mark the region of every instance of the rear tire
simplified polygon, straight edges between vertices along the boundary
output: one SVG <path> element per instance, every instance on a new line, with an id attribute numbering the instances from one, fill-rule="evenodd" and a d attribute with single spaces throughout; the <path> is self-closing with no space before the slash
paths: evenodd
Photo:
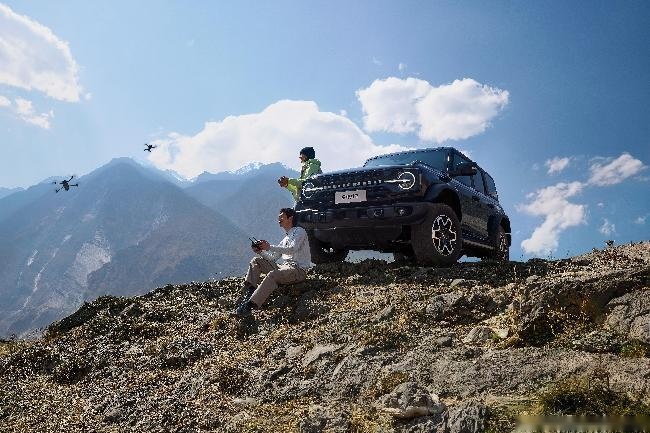
<path id="1" fill-rule="evenodd" d="M 445 204 L 439 203 L 435 203 L 426 218 L 421 224 L 412 226 L 412 238 L 411 243 L 417 260 L 420 264 L 445 267 L 450 266 L 456 262 L 460 256 L 462 249 L 462 238 L 460 222 L 452 208 Z"/>
<path id="2" fill-rule="evenodd" d="M 493 250 L 491 250 L 487 257 L 488 259 L 500 261 L 509 261 L 509 248 L 507 235 L 504 228 L 501 226 L 499 226 L 492 241 Z"/>
<path id="3" fill-rule="evenodd" d="M 327 244 L 317 239 L 313 233 L 314 232 L 308 232 L 308 236 L 310 249 L 311 259 L 314 264 L 322 264 L 343 262 L 347 256 L 349 251 L 348 249 L 336 249 L 331 247 Z"/>

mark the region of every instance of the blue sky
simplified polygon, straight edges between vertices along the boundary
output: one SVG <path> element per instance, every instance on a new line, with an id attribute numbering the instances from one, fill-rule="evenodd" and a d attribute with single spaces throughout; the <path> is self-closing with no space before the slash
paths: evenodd
<path id="1" fill-rule="evenodd" d="M 526 258 L 532 255 L 561 257 L 603 246 L 606 239 L 615 239 L 618 243 L 650 239 L 650 56 L 650 3 L 642 1 L 610 2 L 456 2 L 384 1 L 166 2 L 0 1 L 0 187 L 29 186 L 51 175 L 85 174 L 119 155 L 144 160 L 143 142 L 155 142 L 160 146 L 148 162 L 192 177 L 205 170 L 214 172 L 238 168 L 249 161 L 279 162 L 298 168 L 297 149 L 313 144 L 326 170 L 358 165 L 371 154 L 409 147 L 453 146 L 463 150 L 493 175 L 513 227 L 513 259 Z"/>

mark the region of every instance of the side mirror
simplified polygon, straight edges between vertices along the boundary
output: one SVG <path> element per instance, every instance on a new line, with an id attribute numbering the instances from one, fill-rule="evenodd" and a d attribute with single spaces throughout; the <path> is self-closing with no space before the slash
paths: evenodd
<path id="1" fill-rule="evenodd" d="M 453 176 L 474 176 L 477 172 L 477 168 L 475 164 L 470 162 L 464 162 L 457 165 L 456 170 L 449 173 Z"/>

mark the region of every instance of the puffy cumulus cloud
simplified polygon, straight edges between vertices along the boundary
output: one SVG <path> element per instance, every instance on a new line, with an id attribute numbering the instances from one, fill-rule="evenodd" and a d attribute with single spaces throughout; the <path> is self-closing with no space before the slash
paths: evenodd
<path id="1" fill-rule="evenodd" d="M 1 95 L 0 96 L 0 107 L 7 107 L 11 106 L 11 101 L 7 98 Z"/>
<path id="2" fill-rule="evenodd" d="M 591 165 L 590 169 L 591 175 L 588 182 L 593 185 L 600 186 L 614 185 L 620 183 L 626 179 L 637 174 L 647 167 L 639 160 L 631 156 L 629 153 L 625 152 L 617 158 L 606 163 L 601 163 L 597 162 Z"/>
<path id="3" fill-rule="evenodd" d="M 541 189 L 528 195 L 530 203 L 516 206 L 518 210 L 534 216 L 544 216 L 544 222 L 532 232 L 531 237 L 522 241 L 521 246 L 525 253 L 530 254 L 544 255 L 556 250 L 558 246 L 559 234 L 567 228 L 585 223 L 586 206 L 569 202 L 569 198 L 578 194 L 582 191 L 584 184 L 580 182 L 573 182 L 569 183 L 561 183 Z"/>
<path id="4" fill-rule="evenodd" d="M 364 113 L 364 126 L 367 132 L 382 131 L 400 133 L 416 132 L 422 140 L 439 143 L 449 140 L 460 140 L 482 133 L 490 126 L 490 121 L 507 105 L 509 96 L 508 91 L 483 85 L 470 78 L 455 81 L 450 84 L 434 87 L 426 81 L 414 78 L 401 79 L 392 77 L 382 80 L 376 80 L 367 88 L 358 90 L 357 95 Z"/>
<path id="5" fill-rule="evenodd" d="M 64 101 L 75 102 L 79 101 L 82 89 L 78 81 L 78 66 L 72 55 L 67 42 L 61 40 L 48 28 L 26 16 L 17 14 L 7 6 L 0 3 L 0 83 L 28 90 L 36 90 L 42 92 L 52 98 Z"/>
<path id="6" fill-rule="evenodd" d="M 608 236 L 616 232 L 615 224 L 609 222 L 609 221 L 606 217 L 604 220 L 603 218 L 603 223 L 599 229 L 599 232 L 603 234 Z"/>
<path id="7" fill-rule="evenodd" d="M 391 77 L 384 80 L 375 80 L 368 88 L 358 90 L 356 94 L 364 112 L 364 129 L 369 132 L 384 131 L 402 133 L 415 132 L 419 126 L 418 119 L 417 102 L 421 100 L 432 88 L 429 83 L 423 80 L 412 78 L 402 79 Z"/>
<path id="8" fill-rule="evenodd" d="M 645 169 L 646 165 L 626 152 L 617 158 L 599 158 L 599 162 L 593 163 L 590 168 L 591 174 L 587 182 L 560 183 L 554 186 L 544 188 L 528 195 L 531 200 L 529 204 L 517 206 L 517 210 L 532 215 L 545 217 L 544 222 L 534 230 L 530 238 L 524 240 L 521 244 L 523 251 L 529 254 L 545 254 L 557 249 L 559 233 L 569 227 L 585 223 L 585 206 L 571 203 L 566 199 L 577 194 L 584 188 L 602 187 L 619 183 Z M 615 232 L 615 225 L 605 219 L 599 231 L 607 236 Z M 564 164 L 561 158 L 554 158 L 545 162 L 551 174 L 551 167 L 558 167 Z M 634 220 L 638 224 L 645 224 L 645 215 Z M 601 201 L 595 205 L 601 208 L 605 206 Z"/>
<path id="9" fill-rule="evenodd" d="M 546 160 L 545 165 L 548 170 L 548 174 L 552 174 L 560 172 L 570 165 L 571 157 L 564 157 L 562 158 L 558 157 L 554 157 L 554 158 Z"/>
<path id="10" fill-rule="evenodd" d="M 14 111 L 21 119 L 29 123 L 40 127 L 44 129 L 50 129 L 50 119 L 54 117 L 54 113 L 50 109 L 50 113 L 36 113 L 31 101 L 20 98 L 15 99 L 15 106 Z"/>
<path id="11" fill-rule="evenodd" d="M 282 100 L 268 106 L 262 112 L 237 116 L 229 116 L 220 121 L 207 122 L 197 134 L 189 136 L 173 133 L 166 138 L 152 142 L 159 146 L 148 158 L 158 168 L 171 169 L 188 178 L 194 177 L 204 171 L 215 172 L 237 169 L 253 161 L 265 163 L 281 162 L 290 167 L 299 168 L 298 150 L 306 146 L 312 146 L 316 151 L 316 157 L 324 162 L 323 170 L 327 171 L 361 165 L 367 158 L 380 154 L 407 150 L 399 145 L 378 146 L 359 127 L 346 117 L 333 113 L 320 111 L 316 103 L 309 101 Z"/>
<path id="12" fill-rule="evenodd" d="M 634 223 L 639 225 L 643 225 L 646 223 L 647 215 L 643 215 L 645 216 L 640 216 L 635 219 L 634 222 Z"/>

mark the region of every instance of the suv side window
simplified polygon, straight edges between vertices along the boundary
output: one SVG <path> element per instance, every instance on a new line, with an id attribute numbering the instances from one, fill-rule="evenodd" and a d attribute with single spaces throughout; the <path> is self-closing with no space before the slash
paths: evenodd
<path id="1" fill-rule="evenodd" d="M 486 194 L 498 200 L 498 196 L 494 180 L 493 179 L 488 173 L 484 173 L 485 178 L 485 182 L 487 190 L 486 189 Z"/>
<path id="2" fill-rule="evenodd" d="M 467 163 L 472 162 L 460 154 L 456 153 L 454 155 L 454 165 L 453 169 L 454 171 L 458 170 L 458 166 L 462 163 Z M 455 176 L 454 179 L 473 189 L 473 176 Z"/>
<path id="3" fill-rule="evenodd" d="M 477 172 L 476 176 L 474 176 L 474 187 L 477 191 L 481 193 L 486 194 L 486 193 L 483 180 L 483 175 L 484 173 L 480 168 Z"/>

